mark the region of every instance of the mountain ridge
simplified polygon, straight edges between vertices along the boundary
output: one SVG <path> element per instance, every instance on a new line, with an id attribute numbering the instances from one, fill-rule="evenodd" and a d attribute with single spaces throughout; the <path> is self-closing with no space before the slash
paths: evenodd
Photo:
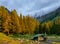
<path id="1" fill-rule="evenodd" d="M 44 15 L 36 17 L 36 19 L 40 21 L 41 22 L 46 22 L 53 19 L 58 16 L 60 16 L 60 7 L 56 9 L 56 10 Z"/>

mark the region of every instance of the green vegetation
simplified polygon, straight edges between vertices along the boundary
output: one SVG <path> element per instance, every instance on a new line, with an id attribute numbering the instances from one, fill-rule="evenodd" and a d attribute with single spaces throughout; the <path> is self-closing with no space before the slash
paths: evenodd
<path id="1" fill-rule="evenodd" d="M 33 41 L 28 39 L 24 39 L 16 38 L 12 38 L 8 36 L 4 35 L 6 34 L 0 33 L 0 44 L 34 44 L 41 43 L 41 44 L 46 42 L 42 42 L 42 43 L 37 41 Z M 60 44 L 60 42 L 52 42 L 52 44 Z M 52 38 L 49 39 L 52 40 L 52 39 Z M 53 40 L 57 39 L 55 38 Z M 49 35 L 49 37 L 50 37 L 50 36 Z M 55 37 L 55 36 L 54 35 L 54 37 Z"/>
<path id="2" fill-rule="evenodd" d="M 15 38 L 26 39 L 31 39 L 34 35 L 35 34 L 31 35 L 33 34 L 25 34 L 23 35 L 19 34 L 15 34 L 13 35 L 9 35 L 10 37 Z"/>
<path id="3" fill-rule="evenodd" d="M 60 42 L 52 42 L 52 44 L 60 44 Z"/>
<path id="4" fill-rule="evenodd" d="M 55 40 L 59 39 L 57 35 L 60 35 L 60 16 L 55 17 L 53 20 L 51 20 L 41 23 L 34 18 L 28 15 L 27 16 L 23 16 L 21 12 L 20 16 L 19 17 L 16 11 L 17 10 L 12 10 L 11 12 L 6 8 L 4 6 L 0 6 L 0 33 L 1 31 L 0 36 L 0 42 L 3 41 L 4 43 L 8 42 L 10 44 L 21 44 L 19 43 L 23 44 L 28 43 L 26 44 L 31 44 L 32 42 L 32 40 L 28 40 L 30 39 L 36 34 L 40 34 L 40 33 L 44 34 L 46 32 L 48 36 L 49 34 L 49 37 L 52 37 L 50 35 L 56 36 L 56 37 L 52 39 L 52 38 L 47 38 L 50 40 Z M 20 39 L 24 39 L 23 43 L 20 42 Z M 35 42 L 33 42 L 33 44 L 37 44 L 36 40 Z M 18 38 L 17 41 L 13 40 L 16 38 Z M 57 15 L 57 14 L 56 13 L 56 15 Z M 4 34 L 3 35 L 3 33 L 4 33 Z M 5 36 L 5 34 L 6 34 L 6 35 Z M 9 36 L 6 36 L 7 35 Z M 53 42 L 53 44 L 54 44 L 54 43 Z M 12 38 L 13 38 L 13 39 L 12 39 Z"/>
<path id="5" fill-rule="evenodd" d="M 5 35 L 6 34 L 0 33 L 0 44 L 37 44 L 38 42 L 37 41 L 33 41 L 28 39 L 20 40 L 22 39 L 15 39 L 14 37 L 14 39 L 10 37 Z"/>
<path id="6" fill-rule="evenodd" d="M 25 34 L 23 35 L 28 34 L 36 34 L 45 33 L 45 31 L 48 35 L 53 34 L 59 35 L 60 33 L 60 17 L 58 16 L 55 17 L 54 20 L 50 20 L 46 22 L 41 23 L 34 18 L 28 15 L 27 16 L 23 16 L 21 12 L 20 16 L 19 17 L 16 11 L 17 10 L 12 10 L 11 12 L 7 10 L 4 6 L 0 6 L 0 32 L 5 33 L 7 35 L 13 34 L 11 35 L 18 34 L 23 34 L 21 35 Z"/>

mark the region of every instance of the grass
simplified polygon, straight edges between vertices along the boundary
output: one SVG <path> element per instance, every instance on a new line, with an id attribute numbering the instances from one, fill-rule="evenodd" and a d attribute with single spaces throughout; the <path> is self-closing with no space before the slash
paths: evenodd
<path id="1" fill-rule="evenodd" d="M 41 42 L 43 43 L 36 41 L 30 40 L 30 38 L 31 38 L 35 35 L 31 34 L 33 35 L 24 34 L 26 35 L 18 35 L 20 34 L 16 35 L 12 35 L 6 36 L 5 34 L 1 33 L 0 34 L 0 44 L 36 44 L 40 43 L 41 44 L 46 42 Z M 56 36 L 48 36 L 49 38 L 47 39 L 52 40 L 54 41 L 51 43 L 54 44 L 60 44 L 60 42 L 55 42 L 54 40 L 58 40 L 59 38 L 58 39 L 59 36 L 54 37 Z M 53 38 L 52 39 L 52 37 L 53 37 Z M 23 40 L 23 38 L 24 38 L 24 39 Z"/>
<path id="2" fill-rule="evenodd" d="M 51 40 L 55 41 L 60 40 L 60 36 L 48 36 L 48 39 Z"/>
<path id="3" fill-rule="evenodd" d="M 25 34 L 23 35 L 19 34 L 16 34 L 12 35 L 8 35 L 13 38 L 17 38 L 24 39 L 22 38 L 26 39 L 30 39 L 35 35 L 33 34 Z"/>
<path id="4" fill-rule="evenodd" d="M 33 34 L 25 34 L 23 35 L 19 34 L 16 34 L 12 35 L 8 35 L 13 38 L 17 38 L 24 39 L 22 38 L 26 39 L 30 39 L 35 35 Z M 48 37 L 47 35 L 48 39 L 59 39 L 60 37 L 60 35 L 48 35 Z"/>
<path id="5" fill-rule="evenodd" d="M 52 44 L 60 44 L 60 42 L 52 42 Z"/>
<path id="6" fill-rule="evenodd" d="M 15 39 L 14 37 L 14 39 L 10 37 L 5 35 L 6 34 L 0 33 L 0 44 L 36 44 L 38 43 L 28 39 L 22 39 L 18 40 L 20 39 Z"/>
<path id="7" fill-rule="evenodd" d="M 22 44 L 18 41 L 13 40 L 11 37 L 4 35 L 6 34 L 0 33 L 0 44 Z"/>

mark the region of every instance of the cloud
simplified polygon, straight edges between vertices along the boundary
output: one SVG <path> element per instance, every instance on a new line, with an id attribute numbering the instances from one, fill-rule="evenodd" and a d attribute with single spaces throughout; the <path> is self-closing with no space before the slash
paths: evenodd
<path id="1" fill-rule="evenodd" d="M 35 8 L 32 9 L 32 10 L 28 11 L 31 15 L 33 13 L 34 16 L 36 13 L 40 15 L 46 14 L 52 11 L 53 11 L 59 7 L 60 7 L 60 1 L 59 0 L 55 1 L 57 0 L 53 1 L 43 4 L 44 3 L 40 4 L 43 5 L 41 7 L 39 6 Z M 40 7 L 40 8 L 39 9 L 39 7 Z M 34 9 L 35 10 L 33 10 L 33 9 Z"/>
<path id="2" fill-rule="evenodd" d="M 60 0 L 0 0 L 0 5 L 2 5 L 6 7 L 11 11 L 11 10 L 16 9 L 18 13 L 18 14 L 23 13 L 24 15 L 29 14 L 42 13 L 43 12 L 47 13 L 48 10 L 48 12 L 51 11 L 60 6 Z"/>

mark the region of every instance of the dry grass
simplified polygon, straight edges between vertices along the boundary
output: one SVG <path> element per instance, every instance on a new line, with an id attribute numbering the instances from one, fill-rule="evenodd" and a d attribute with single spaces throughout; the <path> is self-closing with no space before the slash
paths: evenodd
<path id="1" fill-rule="evenodd" d="M 37 44 L 37 41 L 27 40 L 29 39 L 24 39 L 20 40 L 20 38 L 16 39 L 14 37 L 14 39 L 10 37 L 5 35 L 6 34 L 0 33 L 0 44 Z"/>
<path id="2" fill-rule="evenodd" d="M 6 34 L 0 33 L 0 44 L 46 44 L 44 42 L 40 42 L 27 39 L 21 39 L 19 38 L 15 39 L 14 37 L 14 39 L 10 37 L 5 35 Z M 52 44 L 60 44 L 60 42 L 52 42 Z"/>
<path id="3" fill-rule="evenodd" d="M 18 41 L 16 41 L 2 33 L 0 33 L 0 44 L 22 44 Z"/>

